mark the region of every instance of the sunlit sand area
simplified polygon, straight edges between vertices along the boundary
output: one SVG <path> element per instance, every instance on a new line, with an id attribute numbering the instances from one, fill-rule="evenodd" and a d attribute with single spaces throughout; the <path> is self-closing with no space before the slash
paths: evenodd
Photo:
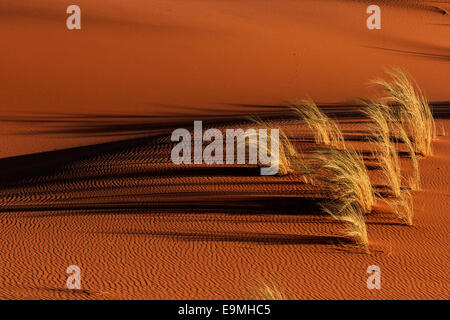
<path id="1" fill-rule="evenodd" d="M 46 0 L 30 4 L 6 0 L 0 3 L 0 33 L 4 44 L 0 54 L 0 299 L 449 299 L 447 266 L 449 237 L 450 109 L 449 3 L 445 1 L 376 1 L 381 8 L 382 28 L 370 30 L 366 27 L 368 1 L 305 0 L 253 1 L 138 0 L 99 2 L 80 0 L 81 30 L 68 30 L 65 25 L 67 1 Z M 381 287 L 370 289 L 367 280 L 374 265 L 382 273 Z M 67 283 L 68 269 L 81 271 L 81 286 L 73 290 Z M 228 155 L 227 129 L 244 131 L 243 140 L 232 139 L 233 151 Z M 208 129 L 220 136 L 222 148 L 212 148 L 212 138 L 204 135 Z M 189 138 L 189 144 L 173 138 L 177 128 Z M 201 120 L 202 126 L 199 140 L 195 128 Z M 261 149 L 271 162 L 261 162 Z M 250 150 L 259 152 L 253 160 Z M 240 159 L 238 150 L 247 150 Z"/>

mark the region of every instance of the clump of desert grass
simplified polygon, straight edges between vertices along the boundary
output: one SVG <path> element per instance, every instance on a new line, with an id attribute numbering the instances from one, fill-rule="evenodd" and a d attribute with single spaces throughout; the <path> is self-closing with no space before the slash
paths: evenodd
<path id="1" fill-rule="evenodd" d="M 371 120 L 370 131 L 372 135 L 370 139 L 377 146 L 378 154 L 373 156 L 378 157 L 378 162 L 392 192 L 396 196 L 400 196 L 402 184 L 402 177 L 400 161 L 398 153 L 398 144 L 392 143 L 392 138 L 402 141 L 407 148 L 411 161 L 413 170 L 413 174 L 409 177 L 408 182 L 411 189 L 416 190 L 420 189 L 420 170 L 417 156 L 412 142 L 402 124 L 397 121 L 391 107 L 385 104 L 368 101 L 363 101 L 364 105 L 362 112 Z"/>
<path id="2" fill-rule="evenodd" d="M 445 137 L 446 136 L 446 132 L 445 128 L 443 124 L 441 124 L 440 127 L 440 134 L 438 134 L 442 137 Z"/>
<path id="3" fill-rule="evenodd" d="M 409 183 L 409 187 L 413 190 L 419 190 L 421 186 L 420 168 L 417 155 L 414 149 L 413 144 L 408 135 L 402 126 L 397 126 L 396 130 L 402 142 L 406 145 L 411 161 L 413 170 L 413 174 L 409 177 L 408 181 Z"/>
<path id="4" fill-rule="evenodd" d="M 401 196 L 392 203 L 392 206 L 394 210 L 394 212 L 405 224 L 409 225 L 413 225 L 414 212 L 413 207 L 413 199 L 411 194 L 409 190 L 405 190 Z"/>
<path id="5" fill-rule="evenodd" d="M 402 71 L 398 69 L 387 71 L 389 79 L 384 81 L 383 79 L 371 81 L 375 84 L 381 85 L 384 90 L 385 95 L 383 101 L 390 105 L 395 120 L 402 125 L 410 138 L 414 147 L 415 153 L 425 156 L 432 154 L 432 140 L 436 139 L 436 125 L 429 105 L 427 100 L 422 92 L 415 82 Z"/>
<path id="6" fill-rule="evenodd" d="M 346 227 L 344 235 L 353 238 L 359 245 L 364 246 L 368 251 L 368 240 L 364 214 L 370 212 L 375 201 L 374 194 L 367 170 L 361 155 L 357 153 L 354 149 L 348 148 L 346 150 L 330 149 L 319 150 L 314 156 L 317 164 L 316 170 L 313 174 L 316 179 L 324 184 L 331 198 L 321 205 L 324 212 L 328 214 L 335 219 L 345 223 Z"/>
<path id="7" fill-rule="evenodd" d="M 269 122 L 265 121 L 260 118 L 255 116 L 252 116 L 248 119 L 258 125 L 259 129 L 264 129 L 270 132 L 270 130 L 277 129 L 279 132 L 279 141 L 277 145 L 273 146 L 259 144 L 259 135 L 260 131 L 258 129 L 255 135 L 245 134 L 245 140 L 246 146 L 250 148 L 256 148 L 257 151 L 258 143 L 261 150 L 258 152 L 264 152 L 270 156 L 272 148 L 278 148 L 279 152 L 278 161 L 278 175 L 285 175 L 295 173 L 300 173 L 303 177 L 303 181 L 307 183 L 311 182 L 309 178 L 310 174 L 310 169 L 308 165 L 301 155 L 298 153 L 285 131 L 280 128 L 274 128 Z"/>
<path id="8" fill-rule="evenodd" d="M 313 177 L 323 183 L 329 191 L 336 199 L 357 205 L 363 213 L 367 213 L 371 211 L 375 201 L 374 194 L 368 172 L 361 155 L 352 148 L 347 148 L 346 150 L 330 149 L 318 150 L 313 157 L 316 161 L 317 165 Z"/>
<path id="9" fill-rule="evenodd" d="M 414 214 L 413 199 L 411 192 L 408 190 L 404 190 L 400 196 L 396 198 L 392 199 L 383 199 L 384 202 L 390 207 L 392 211 L 403 223 L 403 224 L 411 226 L 413 223 Z"/>
<path id="10" fill-rule="evenodd" d="M 368 238 L 366 225 L 364 215 L 361 209 L 358 205 L 347 200 L 337 200 L 333 201 L 328 201 L 321 205 L 323 211 L 328 214 L 334 219 L 343 222 L 345 225 L 345 229 L 343 235 L 350 238 L 354 239 L 357 244 L 362 246 L 368 251 L 369 240 Z"/>
<path id="11" fill-rule="evenodd" d="M 393 195 L 397 197 L 401 195 L 402 179 L 400 162 L 397 150 L 394 143 L 391 140 L 391 130 L 394 119 L 390 110 L 389 106 L 380 103 L 368 102 L 362 111 L 371 121 L 370 129 L 372 142 L 376 145 L 378 152 L 374 155 L 378 160 L 378 162 L 384 177 Z"/>
<path id="12" fill-rule="evenodd" d="M 254 298 L 254 299 L 259 300 L 288 300 L 288 298 L 277 286 L 273 284 L 269 286 L 268 284 L 262 281 L 261 280 L 261 285 L 257 287 L 250 290 L 251 291 Z"/>
<path id="13" fill-rule="evenodd" d="M 410 225 L 413 223 L 413 214 L 412 197 L 410 192 L 402 187 L 402 182 L 405 178 L 402 174 L 398 152 L 395 144 L 391 140 L 393 136 L 404 143 L 408 150 L 411 159 L 413 170 L 413 174 L 409 177 L 408 182 L 411 189 L 416 190 L 420 189 L 420 172 L 418 160 L 414 148 L 413 144 L 401 123 L 396 120 L 391 107 L 383 103 L 365 102 L 365 108 L 361 111 L 371 120 L 370 131 L 372 136 L 371 140 L 377 145 L 378 154 L 374 155 L 378 160 L 379 165 L 387 183 L 394 197 L 393 199 L 381 199 L 389 205 L 396 216 L 402 220 L 405 224 Z"/>
<path id="14" fill-rule="evenodd" d="M 313 132 L 315 136 L 315 142 L 318 144 L 322 144 L 333 147 L 345 149 L 345 143 L 343 135 L 336 121 L 330 118 L 323 112 L 322 112 L 312 100 L 300 100 L 290 106 L 297 116 L 306 123 Z"/>

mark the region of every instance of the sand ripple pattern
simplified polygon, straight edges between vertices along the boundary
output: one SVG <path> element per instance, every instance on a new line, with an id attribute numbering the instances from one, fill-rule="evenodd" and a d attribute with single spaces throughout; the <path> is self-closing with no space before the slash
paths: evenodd
<path id="1" fill-rule="evenodd" d="M 259 168 L 250 166 L 175 166 L 170 161 L 171 143 L 167 136 L 132 141 L 92 152 L 58 165 L 40 169 L 29 174 L 3 183 L 0 190 L 0 298 L 97 299 L 173 299 L 256 298 L 252 290 L 262 282 L 277 284 L 290 298 L 304 299 L 357 298 L 377 299 L 416 298 L 448 298 L 447 252 L 448 224 L 442 214 L 450 205 L 448 194 L 432 190 L 448 190 L 448 179 L 424 178 L 424 192 L 416 194 L 417 224 L 414 228 L 401 227 L 388 213 L 369 215 L 367 220 L 373 251 L 371 255 L 363 254 L 339 234 L 343 226 L 320 213 L 318 200 L 327 196 L 320 187 L 303 184 L 298 176 L 274 177 L 259 176 Z M 383 290 L 375 292 L 366 289 L 366 267 L 372 264 L 378 264 L 384 272 Z M 82 290 L 72 292 L 66 288 L 66 268 L 73 263 L 82 268 Z M 448 167 L 448 158 L 438 157 L 422 161 L 425 172 Z M 431 198 L 432 215 L 420 208 Z M 308 141 L 298 139 L 303 151 L 312 150 Z M 440 144 L 435 153 L 442 154 L 448 147 L 448 142 Z M 294 136 L 298 129 L 288 121 L 283 121 Z"/>

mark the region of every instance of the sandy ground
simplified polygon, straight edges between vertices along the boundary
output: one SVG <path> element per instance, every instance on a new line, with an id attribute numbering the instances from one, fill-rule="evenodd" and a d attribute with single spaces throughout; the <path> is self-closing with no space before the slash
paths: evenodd
<path id="1" fill-rule="evenodd" d="M 262 177 L 256 168 L 246 166 L 214 167 L 203 165 L 181 168 L 172 164 L 170 158 L 171 142 L 165 136 L 119 143 L 103 152 L 98 148 L 80 159 L 36 173 L 31 177 L 11 182 L 1 189 L 0 242 L 1 261 L 0 296 L 4 298 L 48 298 L 127 299 L 131 298 L 174 299 L 257 298 L 253 291 L 263 282 L 278 287 L 291 299 L 418 299 L 448 299 L 448 249 L 449 165 L 450 137 L 444 136 L 434 143 L 435 155 L 421 160 L 423 190 L 415 193 L 415 225 L 411 227 L 402 226 L 395 216 L 379 205 L 367 218 L 371 254 L 365 253 L 342 236 L 342 225 L 321 214 L 316 200 L 324 196 L 319 187 L 302 183 L 300 176 Z M 289 119 L 273 123 L 279 127 L 284 127 L 304 153 L 315 148 L 299 123 Z M 359 140 L 365 123 L 355 119 L 342 119 L 341 124 L 349 141 L 361 151 L 370 151 L 370 145 Z M 82 292 L 72 292 L 65 289 L 66 267 L 73 263 L 82 267 Z M 382 289 L 373 291 L 366 288 L 366 268 L 374 263 L 382 269 Z M 377 169 L 371 169 L 373 184 L 383 184 Z M 439 127 L 450 131 L 450 121 L 439 120 Z M 403 165 L 408 171 L 409 161 L 403 158 Z M 51 156 L 58 158 L 59 150 Z"/>
<path id="2" fill-rule="evenodd" d="M 378 1 L 382 9 L 382 30 L 372 31 L 366 28 L 368 1 L 294 0 L 271 1 L 183 0 L 112 0 L 105 2 L 82 0 L 77 1 L 82 10 L 82 31 L 68 31 L 65 25 L 66 7 L 73 2 L 66 0 L 44 0 L 23 4 L 14 0 L 1 0 L 0 5 L 0 37 L 2 41 L 0 54 L 0 157 L 19 155 L 116 140 L 151 133 L 163 123 L 167 129 L 171 123 L 195 116 L 202 121 L 208 116 L 241 115 L 266 110 L 265 106 L 279 105 L 296 98 L 309 96 L 319 103 L 338 103 L 369 95 L 373 90 L 367 85 L 370 79 L 382 76 L 384 68 L 398 66 L 412 74 L 432 101 L 449 101 L 448 84 L 450 80 L 449 48 L 450 28 L 449 16 L 436 11 L 434 6 L 450 10 L 449 1 Z"/>
<path id="3" fill-rule="evenodd" d="M 382 8 L 382 30 L 368 31 L 365 26 L 367 1 L 303 0 L 256 1 L 196 0 L 111 0 L 104 3 L 78 0 L 83 16 L 81 32 L 65 29 L 66 8 L 72 1 L 43 0 L 29 5 L 11 0 L 0 0 L 0 245 L 0 298 L 142 299 L 175 299 L 258 298 L 252 290 L 263 282 L 277 287 L 291 299 L 433 299 L 449 299 L 448 231 L 450 137 L 442 136 L 434 143 L 435 155 L 420 160 L 423 190 L 414 193 L 415 226 L 405 227 L 380 205 L 367 219 L 371 253 L 367 255 L 341 235 L 342 225 L 321 214 L 316 200 L 324 195 L 319 188 L 302 183 L 297 176 L 261 177 L 257 168 L 246 166 L 223 167 L 211 166 L 178 167 L 169 162 L 171 128 L 191 126 L 193 120 L 202 120 L 218 128 L 242 126 L 244 116 L 255 113 L 272 116 L 274 125 L 285 128 L 296 141 L 296 147 L 306 152 L 315 148 L 301 124 L 284 115 L 281 105 L 292 99 L 309 96 L 326 107 L 327 112 L 338 118 L 350 142 L 362 150 L 371 151 L 364 139 L 367 128 L 355 112 L 353 99 L 374 94 L 367 81 L 383 75 L 383 67 L 399 66 L 415 78 L 435 107 L 439 130 L 450 132 L 450 95 L 449 16 L 442 13 L 450 8 L 448 1 L 378 1 Z M 82 268 L 82 291 L 66 290 L 66 267 L 74 263 Z M 382 268 L 382 290 L 368 290 L 366 268 L 374 263 Z M 371 177 L 380 183 L 378 170 L 371 170 Z"/>

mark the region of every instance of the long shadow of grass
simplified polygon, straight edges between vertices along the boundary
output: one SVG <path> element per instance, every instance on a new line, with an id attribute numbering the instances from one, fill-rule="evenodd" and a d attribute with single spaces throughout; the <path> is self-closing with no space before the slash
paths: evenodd
<path id="1" fill-rule="evenodd" d="M 270 213 L 275 214 L 298 215 L 324 215 L 320 209 L 320 200 L 313 198 L 303 198 L 278 196 L 264 197 L 256 197 L 253 195 L 235 197 L 228 195 L 223 195 L 223 197 L 218 199 L 212 199 L 210 194 L 205 198 L 198 198 L 184 199 L 180 197 L 177 201 L 144 202 L 140 201 L 126 201 L 111 202 L 96 204 L 81 204 L 33 205 L 29 206 L 25 205 L 18 205 L 10 207 L 4 207 L 0 208 L 0 212 L 18 213 L 23 212 L 35 212 L 41 214 L 33 214 L 32 217 L 61 216 L 71 216 L 90 215 L 94 212 L 98 214 L 117 214 L 156 213 L 166 210 L 168 212 L 193 213 L 222 213 L 238 215 L 247 214 L 265 214 Z M 53 213 L 59 211 L 61 213 Z"/>
<path id="2" fill-rule="evenodd" d="M 212 232 L 208 233 L 194 232 L 182 232 L 160 231 L 133 230 L 135 231 L 117 232 L 105 232 L 105 234 L 117 234 L 139 236 L 162 237 L 185 241 L 202 241 L 225 242 L 245 242 L 276 245 L 291 244 L 328 245 L 332 245 L 338 243 L 353 243 L 353 241 L 347 238 L 338 236 L 325 236 L 303 235 L 282 234 L 268 233 L 227 232 Z"/>

